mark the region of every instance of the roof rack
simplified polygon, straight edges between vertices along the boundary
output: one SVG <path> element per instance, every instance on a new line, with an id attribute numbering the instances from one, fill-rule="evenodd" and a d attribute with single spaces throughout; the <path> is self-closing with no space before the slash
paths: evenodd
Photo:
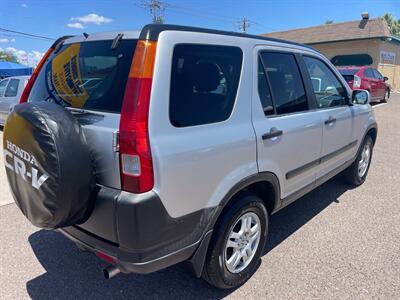
<path id="1" fill-rule="evenodd" d="M 238 37 L 255 39 L 260 40 L 283 43 L 307 48 L 318 52 L 316 49 L 310 46 L 290 41 L 273 38 L 255 35 L 233 32 L 202 28 L 186 26 L 166 24 L 149 24 L 145 25 L 141 31 L 139 38 L 144 40 L 157 41 L 160 33 L 164 31 L 184 31 L 204 33 L 215 34 L 230 36 Z"/>

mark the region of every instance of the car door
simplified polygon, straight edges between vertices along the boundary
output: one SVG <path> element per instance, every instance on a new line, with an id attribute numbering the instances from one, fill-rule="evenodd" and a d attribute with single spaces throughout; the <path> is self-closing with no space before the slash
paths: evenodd
<path id="1" fill-rule="evenodd" d="M 379 97 L 379 81 L 376 79 L 372 68 L 367 68 L 364 72 L 365 79 L 363 80 L 367 80 L 371 95 L 371 97 L 374 99 L 372 100 L 377 100 Z"/>
<path id="2" fill-rule="evenodd" d="M 378 71 L 375 69 L 373 69 L 374 75 L 377 81 L 378 90 L 378 94 L 379 100 L 384 99 L 386 91 L 386 83 L 385 83 L 383 75 Z"/>
<path id="3" fill-rule="evenodd" d="M 340 78 L 338 73 L 334 72 L 326 62 L 320 57 L 307 55 L 303 57 L 305 65 L 309 75 L 309 81 L 313 78 L 321 78 L 321 90 L 314 90 L 315 99 L 317 104 L 317 109 L 323 121 L 322 151 L 319 163 L 317 179 L 333 171 L 351 159 L 355 147 L 357 143 L 352 139 L 353 133 L 353 116 L 350 106 L 349 97 L 344 83 Z"/>
<path id="4" fill-rule="evenodd" d="M 5 96 L 5 91 L 7 87 L 9 80 L 10 79 L 2 79 L 4 80 L 0 81 L 0 124 L 3 124 L 5 120 L 6 116 L 5 111 L 6 113 L 6 109 L 7 103 L 6 105 L 4 94 Z"/>
<path id="5" fill-rule="evenodd" d="M 9 112 L 12 107 L 19 101 L 18 97 L 20 85 L 20 79 L 14 78 L 10 78 L 9 82 L 4 93 L 3 102 L 3 108 L 4 106 L 3 112 L 4 112 L 8 115 Z"/>
<path id="6" fill-rule="evenodd" d="M 262 48 L 256 48 L 255 59 L 254 63 L 257 76 L 253 88 L 253 113 L 252 118 L 257 140 L 257 159 L 260 172 L 273 172 L 279 179 L 281 190 L 281 197 L 290 201 L 292 195 L 304 188 L 314 186 L 316 175 L 316 168 L 321 151 L 322 141 L 322 124 L 319 113 L 314 110 L 307 94 L 307 90 L 303 83 L 298 62 L 297 54 L 285 49 L 269 50 Z"/>

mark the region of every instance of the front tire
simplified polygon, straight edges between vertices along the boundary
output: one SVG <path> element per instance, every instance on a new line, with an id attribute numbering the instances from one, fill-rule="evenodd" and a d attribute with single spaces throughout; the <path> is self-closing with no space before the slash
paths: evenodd
<path id="1" fill-rule="evenodd" d="M 356 159 L 344 172 L 343 174 L 345 182 L 353 186 L 358 186 L 364 183 L 368 173 L 372 157 L 373 151 L 373 141 L 370 135 L 367 135 L 364 140 Z"/>
<path id="2" fill-rule="evenodd" d="M 202 277 L 210 284 L 218 288 L 225 289 L 237 287 L 243 284 L 254 274 L 258 267 L 261 255 L 266 241 L 268 226 L 268 213 L 262 200 L 255 195 L 250 193 L 244 193 L 239 197 L 234 199 L 234 203 L 224 214 L 222 218 L 217 224 L 208 251 Z"/>
<path id="3" fill-rule="evenodd" d="M 387 103 L 389 98 L 390 98 L 390 90 L 387 90 L 385 93 L 385 95 L 383 99 L 382 100 L 383 103 Z"/>

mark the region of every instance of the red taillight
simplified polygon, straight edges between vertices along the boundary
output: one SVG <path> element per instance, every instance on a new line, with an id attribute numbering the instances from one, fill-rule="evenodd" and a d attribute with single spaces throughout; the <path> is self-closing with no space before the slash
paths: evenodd
<path id="1" fill-rule="evenodd" d="M 52 47 L 50 48 L 49 48 L 40 61 L 34 71 L 24 89 L 20 99 L 20 103 L 23 103 L 27 102 L 28 98 L 34 83 L 40 71 L 47 59 L 54 50 L 54 48 Z"/>
<path id="2" fill-rule="evenodd" d="M 151 90 L 156 48 L 156 42 L 139 40 L 137 44 L 126 87 L 122 106 L 119 135 L 120 151 L 121 181 L 123 190 L 135 193 L 141 193 L 149 191 L 153 188 L 154 182 L 153 168 L 148 131 L 148 122 Z"/>
<path id="3" fill-rule="evenodd" d="M 354 74 L 353 87 L 354 88 L 360 88 L 361 84 L 361 78 L 359 76 L 355 75 Z"/>

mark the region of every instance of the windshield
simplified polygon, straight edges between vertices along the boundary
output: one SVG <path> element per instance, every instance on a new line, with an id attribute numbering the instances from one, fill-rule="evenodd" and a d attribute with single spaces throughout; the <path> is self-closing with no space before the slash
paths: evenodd
<path id="1" fill-rule="evenodd" d="M 136 43 L 136 40 L 121 40 L 117 48 L 112 49 L 112 40 L 104 40 L 102 41 L 84 42 L 64 45 L 53 53 L 43 67 L 30 93 L 28 102 L 46 101 L 56 103 L 65 107 L 70 107 L 101 111 L 114 112 L 120 113 L 126 84 Z"/>

